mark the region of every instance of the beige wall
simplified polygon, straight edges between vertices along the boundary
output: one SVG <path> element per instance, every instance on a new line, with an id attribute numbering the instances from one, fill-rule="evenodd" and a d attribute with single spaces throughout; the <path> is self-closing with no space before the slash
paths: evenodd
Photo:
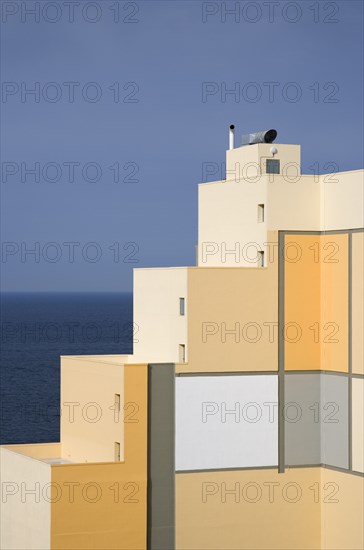
<path id="1" fill-rule="evenodd" d="M 51 468 L 48 464 L 24 455 L 9 450 L 3 447 L 0 451 L 0 479 L 2 494 L 0 522 L 1 526 L 1 550 L 50 550 L 51 518 L 51 506 L 50 502 L 51 494 Z"/>
<path id="2" fill-rule="evenodd" d="M 364 508 L 363 504 L 364 488 L 364 478 L 362 477 L 323 468 L 321 471 L 321 485 L 324 490 L 325 497 L 323 500 L 321 516 L 321 534 L 322 541 L 321 548 L 324 550 L 362 550 L 364 546 Z"/>
<path id="3" fill-rule="evenodd" d="M 263 549 L 290 550 L 319 549 L 321 536 L 320 503 L 314 501 L 313 485 L 320 486 L 320 468 L 291 469 L 284 474 L 278 474 L 276 470 L 257 470 L 213 471 L 201 473 L 176 474 L 176 549 L 180 550 Z M 234 492 L 226 495 L 224 502 L 224 490 Z"/>
<path id="4" fill-rule="evenodd" d="M 188 311 L 187 306 L 187 268 L 158 268 L 154 269 L 134 269 L 134 322 L 138 328 L 135 337 L 133 361 L 153 363 L 164 362 L 179 362 L 179 344 L 186 344 Z M 185 316 L 181 316 L 179 310 L 179 297 L 185 297 L 186 309 Z"/>
<path id="5" fill-rule="evenodd" d="M 364 232 L 360 233 L 353 233 L 352 238 L 352 368 L 354 373 L 359 374 L 364 374 L 364 343 L 363 339 L 364 329 Z"/>
<path id="6" fill-rule="evenodd" d="M 100 356 L 99 360 L 86 357 L 61 357 L 61 406 L 62 410 L 61 421 L 62 456 L 73 462 L 99 462 L 114 461 L 114 442 L 121 442 L 121 460 L 124 455 L 124 424 L 123 420 L 124 400 L 124 365 L 113 362 L 108 362 L 108 358 Z M 115 394 L 119 394 L 121 398 L 121 412 L 119 416 L 114 407 Z"/>
<path id="7" fill-rule="evenodd" d="M 276 249 L 267 268 L 190 268 L 188 272 L 188 299 L 189 315 L 188 336 L 189 360 L 187 365 L 179 365 L 178 370 L 184 372 L 254 371 L 277 370 L 278 320 L 278 255 Z M 277 233 L 272 233 L 269 237 L 271 242 L 277 242 Z M 236 331 L 228 335 L 227 331 Z"/>

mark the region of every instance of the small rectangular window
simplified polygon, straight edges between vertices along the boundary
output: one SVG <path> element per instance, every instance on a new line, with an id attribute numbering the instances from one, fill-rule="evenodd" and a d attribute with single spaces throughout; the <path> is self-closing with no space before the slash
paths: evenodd
<path id="1" fill-rule="evenodd" d="M 269 174 L 280 174 L 280 161 L 276 159 L 267 159 L 266 162 L 266 173 Z"/>
<path id="2" fill-rule="evenodd" d="M 258 204 L 258 223 L 263 223 L 264 221 L 264 204 Z"/>
<path id="3" fill-rule="evenodd" d="M 183 316 L 185 315 L 185 298 L 179 298 L 179 305 L 180 315 Z"/>
<path id="4" fill-rule="evenodd" d="M 120 462 L 121 458 L 121 451 L 120 442 L 115 442 L 114 447 L 114 458 L 115 462 Z"/>
<path id="5" fill-rule="evenodd" d="M 258 266 L 260 267 L 264 267 L 264 251 L 258 251 Z"/>
<path id="6" fill-rule="evenodd" d="M 120 394 L 115 394 L 114 401 L 115 410 L 116 412 L 120 412 Z"/>
<path id="7" fill-rule="evenodd" d="M 179 347 L 179 362 L 181 363 L 185 363 L 185 346 L 184 344 L 180 344 Z"/>

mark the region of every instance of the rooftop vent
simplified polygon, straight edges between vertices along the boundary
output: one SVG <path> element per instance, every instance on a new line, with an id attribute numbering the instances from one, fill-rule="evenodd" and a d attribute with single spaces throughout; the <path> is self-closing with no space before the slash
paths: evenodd
<path id="1" fill-rule="evenodd" d="M 251 134 L 246 134 L 242 136 L 242 146 L 255 144 L 260 143 L 272 143 L 276 139 L 277 135 L 277 131 L 274 129 L 267 130 L 258 132 Z"/>

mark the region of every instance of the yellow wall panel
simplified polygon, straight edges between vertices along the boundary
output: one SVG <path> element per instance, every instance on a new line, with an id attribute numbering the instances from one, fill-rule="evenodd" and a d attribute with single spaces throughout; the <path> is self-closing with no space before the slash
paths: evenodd
<path id="1" fill-rule="evenodd" d="M 321 260 L 321 304 L 322 348 L 321 369 L 326 370 L 348 372 L 348 326 L 349 298 L 348 287 L 349 283 L 348 274 L 348 234 L 330 234 L 321 236 L 322 255 Z"/>
<path id="2" fill-rule="evenodd" d="M 326 487 L 325 496 L 322 506 L 322 543 L 321 548 L 324 550 L 362 550 L 364 547 L 364 508 L 363 504 L 364 490 L 364 478 L 346 473 L 322 468 L 321 473 L 321 484 L 323 488 Z"/>
<path id="3" fill-rule="evenodd" d="M 227 550 L 262 549 L 269 550 L 320 549 L 320 504 L 316 494 L 320 484 L 320 468 L 292 469 L 283 474 L 278 474 L 276 470 L 215 471 L 200 473 L 176 474 L 176 550 Z"/>
<path id="4" fill-rule="evenodd" d="M 320 298 L 321 294 L 320 281 L 320 264 L 318 253 L 320 246 L 320 235 L 305 235 L 285 235 L 284 250 L 285 288 L 284 295 L 285 306 L 284 311 L 285 323 L 285 370 L 318 370 L 321 366 L 320 362 L 321 356 L 319 338 L 317 334 L 321 321 Z"/>
<path id="5" fill-rule="evenodd" d="M 285 370 L 324 370 L 348 372 L 348 234 L 312 235 L 295 234 L 285 236 L 284 260 L 285 278 L 284 310 L 285 314 Z"/>

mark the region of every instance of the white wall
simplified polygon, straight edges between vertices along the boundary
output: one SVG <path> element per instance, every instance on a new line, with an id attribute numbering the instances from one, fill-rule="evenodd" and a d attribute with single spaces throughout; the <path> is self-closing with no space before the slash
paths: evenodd
<path id="1" fill-rule="evenodd" d="M 47 492 L 51 479 L 51 468 L 49 464 L 0 448 L 0 476 L 2 493 L 1 504 L 1 550 L 46 550 L 50 548 L 50 537 L 51 505 L 49 501 L 50 493 L 50 487 Z M 27 490 L 35 490 L 35 494 L 26 494 Z"/>
<path id="2" fill-rule="evenodd" d="M 176 378 L 176 470 L 191 470 L 246 467 L 273 466 L 278 464 L 278 416 L 277 412 L 278 394 L 278 381 L 276 375 L 256 375 L 237 376 L 196 376 Z M 229 410 L 233 410 L 235 414 L 225 414 Z"/>
<path id="3" fill-rule="evenodd" d="M 146 362 L 150 363 L 157 362 L 179 362 L 179 344 L 186 344 L 186 362 L 188 357 L 187 336 L 187 322 L 188 316 L 187 305 L 187 268 L 157 268 L 153 269 L 134 269 L 134 324 L 138 325 L 135 335 L 133 362 Z M 179 314 L 179 297 L 184 297 L 186 310 L 184 317 Z"/>

